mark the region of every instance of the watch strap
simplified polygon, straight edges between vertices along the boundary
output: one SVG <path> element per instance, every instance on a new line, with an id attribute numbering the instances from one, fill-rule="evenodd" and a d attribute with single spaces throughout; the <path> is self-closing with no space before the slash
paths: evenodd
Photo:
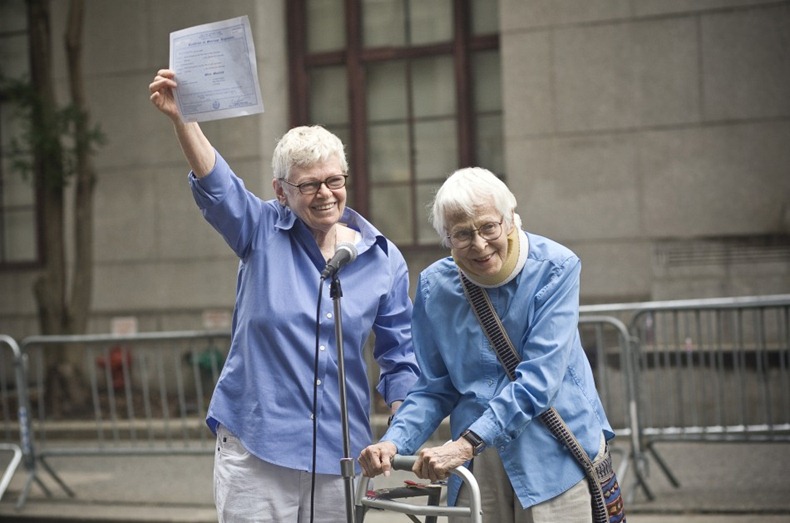
<path id="1" fill-rule="evenodd" d="M 470 430 L 465 430 L 461 435 L 461 437 L 467 440 L 473 447 L 473 455 L 476 456 L 483 452 L 487 446 L 481 437 L 474 432 Z"/>

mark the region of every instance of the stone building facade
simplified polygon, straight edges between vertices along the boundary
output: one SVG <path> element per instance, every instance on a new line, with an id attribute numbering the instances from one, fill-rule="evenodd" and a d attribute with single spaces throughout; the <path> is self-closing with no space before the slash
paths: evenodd
<path id="1" fill-rule="evenodd" d="M 516 195 L 525 229 L 560 241 L 575 250 L 583 261 L 582 302 L 594 303 L 790 293 L 790 1 L 730 0 L 448 0 L 449 17 L 458 6 L 496 12 L 497 75 L 502 173 Z M 302 30 L 285 0 L 236 0 L 225 2 L 192 0 L 111 2 L 86 0 L 84 67 L 90 113 L 109 139 L 95 158 L 99 175 L 95 200 L 95 283 L 90 331 L 107 332 L 131 319 L 139 331 L 227 328 L 233 304 L 238 261 L 196 209 L 186 182 L 187 169 L 169 123 L 149 104 L 147 87 L 157 69 L 168 65 L 169 32 L 194 25 L 246 15 L 252 26 L 265 113 L 203 124 L 205 132 L 256 195 L 272 198 L 270 158 L 277 139 L 292 125 L 315 122 L 295 121 L 293 36 Z M 21 267 L 0 258 L 0 332 L 20 337 L 38 332 L 32 289 L 36 263 Z M 25 4 L 22 0 L 5 0 L 0 6 L 0 69 L 8 76 L 25 75 L 27 64 Z M 61 43 L 68 2 L 52 2 L 55 76 L 65 99 L 65 58 Z M 415 277 L 422 267 L 447 253 L 435 242 L 399 242 Z M 11 214 L 17 181 L 3 157 L 1 213 Z M 24 232 L 14 231 L 14 220 L 5 219 L 2 241 L 25 244 Z M 10 137 L 7 108 L 2 108 L 2 148 L 7 154 Z"/>

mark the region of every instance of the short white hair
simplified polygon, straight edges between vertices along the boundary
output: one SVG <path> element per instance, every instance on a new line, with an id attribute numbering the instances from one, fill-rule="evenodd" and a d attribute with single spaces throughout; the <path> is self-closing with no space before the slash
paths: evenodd
<path id="1" fill-rule="evenodd" d="M 343 172 L 337 174 L 347 174 L 348 166 L 342 141 L 335 135 L 323 127 L 318 125 L 312 126 L 303 126 L 292 128 L 280 139 L 274 150 L 272 160 L 273 179 L 280 180 L 287 179 L 293 167 L 308 168 L 320 163 L 326 162 L 332 158 L 339 158 Z"/>
<path id="2" fill-rule="evenodd" d="M 432 205 L 431 218 L 433 226 L 445 246 L 449 246 L 447 224 L 449 216 L 456 217 L 459 221 L 463 219 L 474 218 L 480 207 L 492 204 L 503 217 L 503 225 L 505 230 L 509 230 L 513 224 L 516 205 L 516 198 L 504 182 L 490 171 L 480 167 L 469 167 L 457 170 L 447 178 L 437 192 Z"/>

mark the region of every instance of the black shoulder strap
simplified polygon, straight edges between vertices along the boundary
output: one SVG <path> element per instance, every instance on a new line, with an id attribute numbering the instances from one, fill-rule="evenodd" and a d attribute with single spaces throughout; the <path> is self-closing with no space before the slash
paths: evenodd
<path id="1" fill-rule="evenodd" d="M 480 287 L 471 282 L 459 269 L 459 274 L 461 279 L 464 292 L 484 332 L 510 379 L 515 380 L 515 370 L 520 361 L 520 357 L 508 336 L 500 319 L 493 306 L 487 293 Z"/>

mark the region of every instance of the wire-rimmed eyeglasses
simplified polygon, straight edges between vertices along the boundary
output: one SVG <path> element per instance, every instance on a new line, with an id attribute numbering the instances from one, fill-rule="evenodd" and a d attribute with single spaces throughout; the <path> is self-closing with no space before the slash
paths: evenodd
<path id="1" fill-rule="evenodd" d="M 502 233 L 502 227 L 503 219 L 499 222 L 489 222 L 484 224 L 477 228 L 461 229 L 452 232 L 447 238 L 454 249 L 463 249 L 470 246 L 476 234 L 487 241 L 493 241 L 498 239 Z"/>
<path id="2" fill-rule="evenodd" d="M 283 179 L 281 181 L 298 189 L 301 194 L 306 195 L 312 195 L 317 193 L 320 189 L 321 185 L 326 185 L 327 188 L 331 190 L 337 190 L 343 188 L 346 184 L 347 174 L 340 175 L 333 175 L 328 177 L 322 181 L 313 181 L 296 184 Z"/>

